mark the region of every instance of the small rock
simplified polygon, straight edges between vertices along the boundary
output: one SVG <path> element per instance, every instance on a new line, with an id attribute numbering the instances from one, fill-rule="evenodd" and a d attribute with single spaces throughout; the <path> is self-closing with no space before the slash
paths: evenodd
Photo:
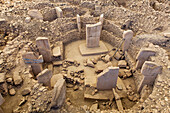
<path id="1" fill-rule="evenodd" d="M 106 63 L 111 61 L 111 56 L 107 54 L 105 57 L 105 60 L 104 60 Z"/>
<path id="2" fill-rule="evenodd" d="M 13 74 L 13 78 L 15 85 L 20 85 L 22 83 L 22 79 L 20 75 L 18 74 L 20 73 L 15 71 Z"/>
<path id="3" fill-rule="evenodd" d="M 75 91 L 77 91 L 79 88 L 76 84 L 73 89 Z"/>
<path id="4" fill-rule="evenodd" d="M 16 93 L 15 89 L 13 88 L 9 90 L 9 94 L 12 96 L 14 96 Z"/>
<path id="5" fill-rule="evenodd" d="M 29 23 L 31 21 L 31 17 L 26 17 L 25 20 L 26 23 Z"/>
<path id="6" fill-rule="evenodd" d="M 121 60 L 118 62 L 118 66 L 121 68 L 126 68 L 127 64 L 125 60 Z"/>
<path id="7" fill-rule="evenodd" d="M 26 89 L 22 90 L 21 94 L 23 95 L 21 96 L 25 96 L 30 94 L 31 90 L 30 88 L 24 88 Z"/>
<path id="8" fill-rule="evenodd" d="M 93 63 L 89 58 L 87 61 L 87 66 L 94 68 L 95 67 Z"/>
<path id="9" fill-rule="evenodd" d="M 20 104 L 19 102 L 19 106 L 20 106 L 24 105 L 27 101 L 27 97 L 25 98 L 24 96 L 21 100 Z"/>
<path id="10" fill-rule="evenodd" d="M 94 104 L 93 104 L 90 109 L 90 111 L 95 111 L 93 112 L 97 111 L 98 107 L 98 103 Z"/>

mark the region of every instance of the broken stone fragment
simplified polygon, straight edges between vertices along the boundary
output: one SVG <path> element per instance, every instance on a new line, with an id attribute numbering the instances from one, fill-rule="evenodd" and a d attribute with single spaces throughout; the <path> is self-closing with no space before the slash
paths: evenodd
<path id="1" fill-rule="evenodd" d="M 20 106 L 24 105 L 27 101 L 27 97 L 23 97 L 20 102 L 19 105 Z"/>
<path id="2" fill-rule="evenodd" d="M 36 9 L 31 9 L 33 10 L 29 10 L 28 13 L 28 14 L 30 17 L 38 19 L 43 20 L 43 16 L 40 12 L 40 11 Z"/>
<path id="3" fill-rule="evenodd" d="M 40 73 L 37 75 L 37 79 L 39 83 L 43 83 L 43 85 L 51 87 L 50 82 L 50 80 L 52 76 L 52 71 L 47 69 L 44 70 Z"/>
<path id="4" fill-rule="evenodd" d="M 19 76 L 19 72 L 15 71 L 13 74 L 13 78 L 15 86 L 16 85 L 20 85 L 22 83 L 22 79 L 20 75 Z"/>
<path id="5" fill-rule="evenodd" d="M 122 103 L 120 97 L 116 92 L 114 88 L 111 90 L 113 90 L 113 94 L 114 94 L 117 106 L 119 111 L 122 111 L 123 109 Z"/>
<path id="6" fill-rule="evenodd" d="M 64 79 L 59 79 L 55 85 L 54 87 L 54 91 L 52 100 L 51 104 L 51 108 L 60 108 L 64 102 L 66 97 L 66 84 Z"/>
<path id="7" fill-rule="evenodd" d="M 2 96 L 0 92 L 0 105 L 2 105 L 5 101 L 5 100 Z"/>
<path id="8" fill-rule="evenodd" d="M 0 83 L 4 83 L 5 81 L 5 73 L 0 73 Z"/>
<path id="9" fill-rule="evenodd" d="M 106 63 L 111 61 L 111 56 L 107 54 L 104 59 L 104 60 Z"/>
<path id="10" fill-rule="evenodd" d="M 121 68 L 126 68 L 127 64 L 128 63 L 124 60 L 120 60 L 118 63 L 118 66 Z"/>
<path id="11" fill-rule="evenodd" d="M 53 75 L 51 79 L 51 87 L 53 88 L 56 83 L 59 79 L 63 78 L 63 75 L 61 74 L 55 74 L 57 75 Z"/>
<path id="12" fill-rule="evenodd" d="M 94 104 L 90 107 L 90 111 L 93 112 L 97 111 L 98 107 L 98 103 L 95 104 Z"/>
<path id="13" fill-rule="evenodd" d="M 12 96 L 14 96 L 16 93 L 15 89 L 13 88 L 9 90 L 9 94 Z"/>
<path id="14" fill-rule="evenodd" d="M 91 60 L 89 59 L 87 59 L 87 66 L 94 68 L 95 66 Z"/>
<path id="15" fill-rule="evenodd" d="M 61 66 L 63 62 L 64 61 L 53 61 L 53 66 Z"/>
<path id="16" fill-rule="evenodd" d="M 31 89 L 30 88 L 26 88 L 24 89 L 23 89 L 21 93 L 23 97 L 24 96 L 29 95 L 31 93 Z"/>

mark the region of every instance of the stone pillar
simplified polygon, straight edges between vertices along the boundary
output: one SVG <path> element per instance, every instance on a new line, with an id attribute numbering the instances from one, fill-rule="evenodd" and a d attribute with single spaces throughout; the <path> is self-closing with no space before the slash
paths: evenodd
<path id="1" fill-rule="evenodd" d="M 78 31 L 81 32 L 81 22 L 80 17 L 77 13 L 77 23 Z"/>
<path id="2" fill-rule="evenodd" d="M 136 69 L 140 69 L 145 61 L 147 61 L 150 56 L 154 56 L 156 53 L 153 49 L 147 48 L 141 48 L 141 49 L 138 54 L 136 58 L 137 62 L 136 65 Z"/>
<path id="3" fill-rule="evenodd" d="M 162 66 L 160 66 L 153 62 L 149 61 L 145 61 L 145 62 L 142 67 L 141 72 L 144 76 L 139 86 L 138 91 L 140 93 L 142 89 L 145 85 L 153 85 L 156 78 L 158 74 L 160 74 L 162 71 Z"/>
<path id="4" fill-rule="evenodd" d="M 104 18 L 104 14 L 101 14 L 100 16 L 99 23 L 100 21 L 103 25 Z"/>
<path id="5" fill-rule="evenodd" d="M 58 18 L 62 18 L 63 16 L 63 12 L 61 8 L 59 7 L 55 7 L 57 15 Z"/>
<path id="6" fill-rule="evenodd" d="M 49 41 L 47 37 L 38 37 L 36 40 L 36 44 L 38 49 L 39 49 L 40 54 L 42 55 L 45 62 L 51 62 L 52 58 L 51 49 Z"/>
<path id="7" fill-rule="evenodd" d="M 116 88 L 117 80 L 118 79 L 119 67 L 110 67 L 106 69 L 101 73 L 97 76 L 97 89 L 100 90 L 109 90 L 113 88 Z"/>
<path id="8" fill-rule="evenodd" d="M 39 83 L 43 83 L 43 85 L 48 86 L 51 88 L 50 80 L 51 80 L 52 75 L 52 71 L 47 69 L 44 70 L 40 73 L 37 75 L 37 79 Z"/>
<path id="9" fill-rule="evenodd" d="M 96 24 L 90 24 L 86 25 L 86 45 L 88 48 L 99 47 L 100 35 L 101 35 L 102 23 L 100 22 Z"/>
<path id="10" fill-rule="evenodd" d="M 130 45 L 131 41 L 133 37 L 133 31 L 131 30 L 126 30 L 128 31 L 124 31 L 123 34 L 123 39 L 125 40 L 122 47 L 123 52 L 127 51 Z"/>
<path id="11" fill-rule="evenodd" d="M 52 101 L 50 106 L 52 107 L 50 108 L 60 108 L 63 104 L 65 100 L 66 96 L 66 83 L 64 79 L 62 78 L 58 80 L 54 86 L 54 92 L 52 97 Z"/>
<path id="12" fill-rule="evenodd" d="M 38 75 L 42 70 L 42 66 L 43 60 L 42 55 L 38 56 L 37 56 L 32 52 L 28 52 L 26 53 L 25 53 L 22 55 L 23 59 L 26 64 L 30 64 L 32 68 L 33 73 L 34 75 Z"/>

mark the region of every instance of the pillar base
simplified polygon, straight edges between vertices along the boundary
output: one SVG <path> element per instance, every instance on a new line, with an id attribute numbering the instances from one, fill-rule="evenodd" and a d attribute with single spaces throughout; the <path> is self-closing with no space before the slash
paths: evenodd
<path id="1" fill-rule="evenodd" d="M 80 52 L 83 56 L 92 55 L 104 54 L 108 52 L 108 49 L 102 41 L 99 42 L 99 47 L 89 48 L 87 48 L 86 43 L 80 44 L 79 47 Z"/>

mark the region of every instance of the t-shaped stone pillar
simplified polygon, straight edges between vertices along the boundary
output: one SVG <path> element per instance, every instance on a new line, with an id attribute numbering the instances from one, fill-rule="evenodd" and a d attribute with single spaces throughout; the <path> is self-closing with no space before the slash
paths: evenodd
<path id="1" fill-rule="evenodd" d="M 87 24 L 86 27 L 86 45 L 88 48 L 99 47 L 100 35 L 101 35 L 102 23 L 100 22 L 96 24 Z"/>
<path id="2" fill-rule="evenodd" d="M 23 59 L 26 64 L 30 64 L 32 68 L 33 73 L 34 75 L 38 75 L 42 70 L 42 67 L 43 59 L 42 55 L 38 56 L 33 53 L 35 52 L 28 52 L 26 53 L 25 53 L 22 55 Z"/>
<path id="3" fill-rule="evenodd" d="M 109 90 L 113 88 L 116 88 L 117 80 L 119 71 L 119 67 L 110 67 L 106 69 L 101 73 L 97 76 L 97 89 L 102 90 Z"/>
<path id="4" fill-rule="evenodd" d="M 149 59 L 148 58 L 151 56 L 153 56 L 157 53 L 152 49 L 148 48 L 141 48 L 141 49 L 138 54 L 136 58 L 137 59 L 136 68 L 136 69 L 140 69 L 145 61 Z"/>
<path id="5" fill-rule="evenodd" d="M 126 30 L 128 31 L 124 31 L 123 34 L 123 39 L 125 40 L 122 47 L 123 52 L 127 51 L 130 45 L 131 41 L 133 37 L 133 31 L 131 30 Z"/>
<path id="6" fill-rule="evenodd" d="M 140 93 L 142 89 L 145 85 L 153 85 L 156 78 L 158 74 L 160 74 L 162 71 L 162 66 L 160 66 L 153 62 L 149 61 L 145 61 L 145 62 L 142 67 L 141 72 L 144 76 L 139 86 L 138 91 Z"/>
<path id="7" fill-rule="evenodd" d="M 52 58 L 51 49 L 49 41 L 47 37 L 38 37 L 36 40 L 36 44 L 38 49 L 39 49 L 40 54 L 42 55 L 45 62 L 51 62 Z"/>

